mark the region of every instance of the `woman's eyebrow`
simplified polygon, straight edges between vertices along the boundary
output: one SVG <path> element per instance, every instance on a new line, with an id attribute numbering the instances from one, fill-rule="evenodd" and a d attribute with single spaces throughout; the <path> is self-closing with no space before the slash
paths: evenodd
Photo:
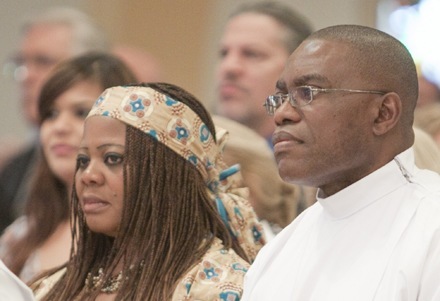
<path id="1" fill-rule="evenodd" d="M 114 147 L 125 148 L 125 145 L 118 144 L 114 143 L 105 143 L 107 144 L 103 144 L 97 147 L 97 149 L 100 149 L 98 150 L 109 147 Z"/>

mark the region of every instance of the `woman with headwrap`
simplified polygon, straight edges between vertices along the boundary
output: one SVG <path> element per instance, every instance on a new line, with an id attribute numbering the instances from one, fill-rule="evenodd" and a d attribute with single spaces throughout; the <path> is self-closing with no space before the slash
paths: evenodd
<path id="1" fill-rule="evenodd" d="M 74 243 L 70 260 L 64 269 L 45 276 L 34 285 L 37 297 L 43 295 L 45 300 L 240 300 L 244 274 L 264 242 L 261 228 L 249 203 L 240 196 L 247 192 L 236 186 L 232 178 L 237 176 L 235 167 L 225 169 L 221 153 L 226 137 L 225 131 L 219 130 L 218 135 L 208 112 L 193 96 L 177 86 L 159 83 L 109 88 L 99 97 L 86 120 L 84 134 L 79 151 L 72 199 Z"/>

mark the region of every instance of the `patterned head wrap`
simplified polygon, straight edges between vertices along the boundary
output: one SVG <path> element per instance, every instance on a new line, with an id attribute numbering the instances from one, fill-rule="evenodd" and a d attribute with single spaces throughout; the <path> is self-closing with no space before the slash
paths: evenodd
<path id="1" fill-rule="evenodd" d="M 249 258 L 253 261 L 257 253 L 265 242 L 262 229 L 250 204 L 243 196 L 247 195 L 247 188 L 240 187 L 241 179 L 237 173 L 239 169 L 237 165 L 226 169 L 222 157 L 222 151 L 227 139 L 227 131 L 218 128 L 217 138 L 218 142 L 216 143 L 212 134 L 197 114 L 184 104 L 149 87 L 135 86 L 119 86 L 105 90 L 95 103 L 87 118 L 94 116 L 108 116 L 116 119 L 128 125 L 139 129 L 163 144 L 195 166 L 205 181 L 209 193 L 216 203 L 218 211 L 231 233 L 237 240 Z"/>

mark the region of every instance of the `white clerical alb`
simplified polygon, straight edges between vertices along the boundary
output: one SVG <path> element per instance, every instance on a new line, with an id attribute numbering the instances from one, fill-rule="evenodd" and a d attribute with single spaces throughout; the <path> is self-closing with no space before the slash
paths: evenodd
<path id="1" fill-rule="evenodd" d="M 266 246 L 260 252 L 246 276 L 243 300 L 249 301 L 272 300 L 306 301 L 310 300 L 341 301 L 390 301 L 394 300 L 423 301 L 440 300 L 440 176 L 433 172 L 418 169 L 414 164 L 413 150 L 409 149 L 378 170 L 341 191 L 327 198 L 321 198 L 318 190 L 318 202 L 305 211 Z"/>

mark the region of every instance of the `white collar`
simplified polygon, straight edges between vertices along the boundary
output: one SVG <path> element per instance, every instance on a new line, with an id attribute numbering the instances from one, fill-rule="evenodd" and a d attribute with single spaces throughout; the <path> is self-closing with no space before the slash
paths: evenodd
<path id="1" fill-rule="evenodd" d="M 399 154 L 390 162 L 363 178 L 331 196 L 323 198 L 319 196 L 321 191 L 319 189 L 317 195 L 317 200 L 321 205 L 326 213 L 333 219 L 340 219 L 345 218 L 357 212 L 395 190 L 399 187 L 411 181 L 412 173 L 414 169 L 414 155 L 412 147 Z"/>

